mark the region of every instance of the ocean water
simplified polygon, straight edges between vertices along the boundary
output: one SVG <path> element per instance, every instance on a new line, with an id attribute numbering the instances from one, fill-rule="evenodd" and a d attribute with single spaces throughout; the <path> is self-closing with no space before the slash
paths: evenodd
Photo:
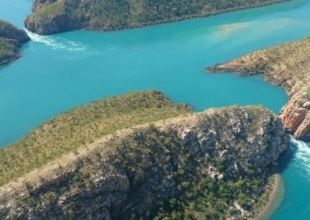
<path id="1" fill-rule="evenodd" d="M 283 164 L 283 168 L 282 177 L 284 181 L 284 193 L 282 202 L 280 206 L 273 214 L 270 219 L 275 220 L 305 220 L 309 219 L 310 215 L 310 206 L 308 200 L 310 193 L 310 143 L 307 143 L 293 139 L 291 141 L 290 148 L 281 159 L 281 163 Z"/>
<path id="2" fill-rule="evenodd" d="M 33 41 L 25 45 L 22 50 L 22 57 L 11 64 L 0 68 L 0 147 L 4 147 L 24 136 L 32 129 L 52 117 L 71 108 L 95 100 L 113 95 L 117 95 L 132 91 L 139 91 L 147 89 L 156 89 L 165 93 L 176 102 L 186 102 L 193 106 L 197 112 L 210 107 L 221 107 L 229 105 L 262 104 L 277 113 L 287 100 L 285 92 L 280 88 L 269 84 L 259 77 L 249 77 L 243 78 L 229 73 L 220 75 L 206 74 L 202 71 L 205 67 L 229 60 L 257 49 L 310 36 L 310 0 L 293 0 L 289 2 L 261 8 L 239 11 L 216 16 L 154 26 L 141 29 L 127 30 L 107 33 L 78 31 L 50 36 L 40 36 L 29 32 Z M 298 219 L 306 219 L 310 214 L 310 206 L 305 199 L 310 197 L 310 178 L 305 178 L 298 189 L 296 181 L 303 169 L 310 171 L 307 162 L 298 156 L 298 149 L 283 172 L 285 192 L 283 203 L 270 219 L 293 219 L 286 212 L 301 214 Z M 25 16 L 30 13 L 32 0 L 0 0 L 0 17 L 9 21 L 22 28 Z M 309 188 L 309 190 L 300 190 L 300 197 L 294 192 L 299 189 Z"/>

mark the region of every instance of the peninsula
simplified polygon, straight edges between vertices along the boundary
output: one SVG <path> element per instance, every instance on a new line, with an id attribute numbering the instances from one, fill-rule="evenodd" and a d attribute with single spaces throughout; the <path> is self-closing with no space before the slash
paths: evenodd
<path id="1" fill-rule="evenodd" d="M 19 51 L 20 47 L 25 43 L 29 41 L 30 39 L 25 32 L 26 31 L 20 30 L 18 29 L 11 24 L 5 21 L 1 20 L 0 21 L 0 65 L 6 64 L 16 59 L 20 56 Z"/>
<path id="2" fill-rule="evenodd" d="M 261 50 L 239 58 L 225 64 L 221 64 L 205 69 L 209 72 L 236 72 L 243 76 L 262 74 L 269 82 L 283 87 L 289 95 L 289 102 L 281 109 L 280 117 L 287 131 L 293 134 L 296 138 L 300 138 L 306 140 L 310 140 L 310 38 L 284 44 L 267 49 Z"/>

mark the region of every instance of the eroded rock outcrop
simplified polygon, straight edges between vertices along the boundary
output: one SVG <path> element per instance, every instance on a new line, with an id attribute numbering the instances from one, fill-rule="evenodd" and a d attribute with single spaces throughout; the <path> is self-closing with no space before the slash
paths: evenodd
<path id="1" fill-rule="evenodd" d="M 210 72 L 236 72 L 244 76 L 250 75 L 261 74 L 269 81 L 277 85 L 284 87 L 289 96 L 289 101 L 282 109 L 280 115 L 285 128 L 297 138 L 301 138 L 306 140 L 310 140 L 310 39 L 308 38 L 303 40 L 289 43 L 256 52 L 239 58 L 225 64 L 220 64 L 207 69 Z"/>
<path id="2" fill-rule="evenodd" d="M 95 30 L 108 31 L 145 26 L 160 23 L 168 22 L 197 17 L 207 16 L 228 11 L 260 6 L 284 1 L 286 0 L 233 0 L 235 1 L 227 0 L 220 1 L 214 0 L 124 0 L 120 1 L 110 0 L 35 0 L 33 4 L 33 14 L 25 19 L 25 24 L 28 29 L 39 34 L 50 34 L 83 28 Z"/>
<path id="3" fill-rule="evenodd" d="M 266 183 L 271 167 L 277 160 L 280 154 L 287 149 L 288 137 L 282 128 L 280 120 L 269 111 L 259 107 L 232 107 L 223 109 L 212 109 L 201 113 L 178 117 L 150 125 L 144 125 L 118 132 L 99 139 L 89 146 L 74 153 L 67 154 L 41 169 L 36 170 L 15 181 L 0 188 L 0 219 L 116 219 L 163 218 L 192 219 L 211 218 L 215 219 L 230 218 L 244 219 L 250 216 L 253 211 L 253 205 L 257 203 Z"/>

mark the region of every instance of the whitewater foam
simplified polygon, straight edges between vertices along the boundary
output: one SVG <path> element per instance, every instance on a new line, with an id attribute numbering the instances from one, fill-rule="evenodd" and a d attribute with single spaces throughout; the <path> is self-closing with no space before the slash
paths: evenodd
<path id="1" fill-rule="evenodd" d="M 303 171 L 304 172 L 310 177 L 310 166 L 309 168 L 310 162 L 310 148 L 307 143 L 306 143 L 302 141 L 294 139 L 296 138 L 291 137 L 290 144 L 291 149 L 292 147 L 297 148 L 297 150 L 294 156 L 295 159 L 301 162 L 300 167 Z"/>
<path id="2" fill-rule="evenodd" d="M 24 29 L 25 31 L 31 39 L 32 41 L 36 42 L 41 43 L 53 49 L 57 50 L 76 51 L 82 51 L 86 50 L 86 47 L 83 45 L 79 43 L 69 40 L 59 37 L 56 38 L 55 36 L 47 36 L 39 35 L 28 30 L 29 29 Z"/>

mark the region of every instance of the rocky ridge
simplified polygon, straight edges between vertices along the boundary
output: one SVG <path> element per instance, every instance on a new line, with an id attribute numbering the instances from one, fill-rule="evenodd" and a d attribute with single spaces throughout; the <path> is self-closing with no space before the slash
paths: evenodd
<path id="1" fill-rule="evenodd" d="M 43 168 L 35 170 L 19 179 L 8 184 L 0 187 L 0 219 L 7 219 L 136 219 L 145 218 L 164 219 L 164 217 L 178 219 L 224 218 L 235 219 L 246 219 L 252 215 L 266 184 L 270 172 L 270 168 L 276 161 L 281 153 L 287 149 L 288 137 L 282 128 L 280 120 L 269 111 L 259 107 L 230 107 L 222 109 L 211 109 L 204 112 L 165 120 L 151 125 L 141 125 L 130 129 L 122 130 L 99 139 L 85 148 L 73 153 L 66 154 Z"/>
<path id="2" fill-rule="evenodd" d="M 176 21 L 190 18 L 207 16 L 229 11 L 261 6 L 284 1 L 286 0 L 225 0 L 221 1 L 213 0 L 126 0 L 40 0 L 34 0 L 33 7 L 33 13 L 25 21 L 25 26 L 31 31 L 40 34 L 50 34 L 79 29 L 87 29 L 104 31 L 108 31 L 145 26 L 155 24 Z"/>
<path id="3" fill-rule="evenodd" d="M 186 114 L 191 112 L 191 108 L 187 105 L 175 104 L 161 92 L 151 90 L 142 92 L 130 93 L 120 96 L 111 97 L 107 99 L 100 100 L 89 103 L 58 115 L 32 131 L 25 137 L 20 140 L 16 143 L 0 149 L 0 186 L 5 184 L 35 169 L 39 168 L 67 153 L 76 151 L 77 149 L 82 148 L 92 143 L 98 138 L 125 128 L 132 127 L 141 124 L 154 122 Z"/>
<path id="4" fill-rule="evenodd" d="M 243 76 L 261 74 L 270 82 L 276 85 L 282 86 L 286 91 L 289 97 L 289 101 L 282 109 L 280 113 L 280 117 L 287 131 L 293 134 L 296 138 L 300 138 L 306 140 L 310 140 L 310 37 L 302 40 L 281 45 L 258 51 L 231 61 L 225 64 L 219 64 L 213 67 L 207 68 L 207 72 L 236 72 Z"/>

